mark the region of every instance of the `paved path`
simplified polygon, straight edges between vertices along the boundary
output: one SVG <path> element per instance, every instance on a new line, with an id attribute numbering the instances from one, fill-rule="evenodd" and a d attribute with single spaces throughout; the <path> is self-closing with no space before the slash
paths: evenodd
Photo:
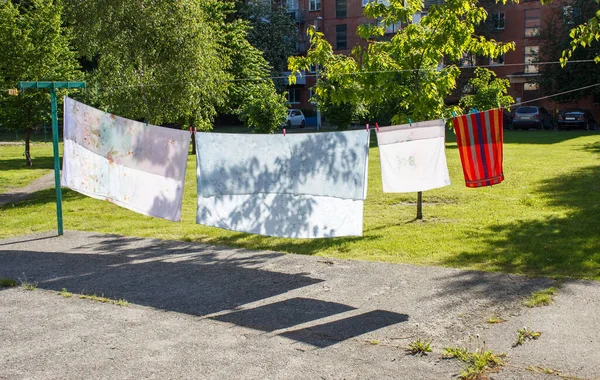
<path id="1" fill-rule="evenodd" d="M 583 379 L 600 379 L 600 283 L 566 280 L 551 306 L 531 309 L 522 307 L 522 300 L 533 292 L 552 285 L 551 280 L 444 268 L 341 260 L 175 242 L 67 231 L 63 237 L 42 234 L 0 241 L 0 277 L 38 282 L 38 289 L 0 288 L 0 379 L 133 379 L 146 378 L 233 379 L 449 379 L 457 377 L 462 367 L 457 361 L 441 359 L 444 346 L 482 346 L 508 355 L 508 363 L 500 372 L 491 374 L 492 379 L 558 379 L 557 375 L 541 374 L 542 368 Z M 64 288 L 73 293 L 92 293 L 131 302 L 125 307 L 56 294 Z M 407 355 L 404 348 L 416 338 L 433 339 L 433 352 L 423 358 Z M 543 332 L 540 338 L 513 349 L 517 329 L 525 326 Z M 504 323 L 491 325 L 485 322 L 494 314 L 508 320 Z"/>
<path id="2" fill-rule="evenodd" d="M 6 193 L 0 194 L 0 206 L 11 203 L 15 203 L 23 200 L 27 198 L 32 193 L 54 187 L 54 170 L 37 179 L 32 182 L 28 185 L 24 187 L 17 189 L 13 189 Z"/>

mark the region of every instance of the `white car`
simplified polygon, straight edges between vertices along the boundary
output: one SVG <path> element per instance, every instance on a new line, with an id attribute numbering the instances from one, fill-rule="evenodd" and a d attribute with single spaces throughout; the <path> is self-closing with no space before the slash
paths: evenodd
<path id="1" fill-rule="evenodd" d="M 290 109 L 289 111 L 288 109 L 288 114 L 286 119 L 285 126 L 286 128 L 290 128 L 294 126 L 301 127 L 299 128 L 304 128 L 306 123 L 305 117 L 301 110 L 295 109 Z"/>

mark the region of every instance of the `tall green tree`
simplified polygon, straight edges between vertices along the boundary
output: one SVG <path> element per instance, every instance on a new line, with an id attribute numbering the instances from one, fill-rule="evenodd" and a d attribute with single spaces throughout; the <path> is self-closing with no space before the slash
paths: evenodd
<path id="1" fill-rule="evenodd" d="M 474 77 L 470 79 L 468 83 L 472 93 L 461 98 L 459 104 L 465 113 L 472 109 L 484 110 L 493 109 L 499 107 L 509 107 L 515 100 L 507 93 L 510 86 L 510 80 L 497 78 L 494 72 L 485 68 L 476 68 Z"/>
<path id="2" fill-rule="evenodd" d="M 228 98 L 224 112 L 235 114 L 249 128 L 258 133 L 271 133 L 286 120 L 286 100 L 284 96 L 278 93 L 270 77 L 270 66 L 258 49 L 251 45 L 246 37 L 249 26 L 247 21 L 236 19 L 225 24 L 224 29 L 223 53 L 227 58 L 228 65 L 227 70 L 235 79 L 229 83 Z"/>
<path id="3" fill-rule="evenodd" d="M 0 88 L 16 88 L 19 81 L 66 81 L 76 79 L 81 76 L 75 54 L 70 48 L 71 36 L 70 30 L 62 26 L 62 0 L 32 0 L 28 1 L 8 1 L 0 2 L 0 69 Z M 27 165 L 31 166 L 30 149 L 30 136 L 33 129 L 49 119 L 50 98 L 48 94 L 41 91 L 32 91 L 18 94 L 20 96 L 9 96 L 5 93 L 0 94 L 0 116 L 3 126 L 12 129 L 25 131 L 25 146 Z"/>
<path id="4" fill-rule="evenodd" d="M 571 30 L 585 24 L 587 20 L 594 16 L 600 7 L 597 3 L 586 0 L 576 0 L 572 1 L 557 3 L 549 17 L 544 23 L 553 27 L 542 28 L 540 34 L 540 61 L 555 61 L 561 58 L 564 50 L 571 48 L 572 44 Z M 600 69 L 597 64 L 592 62 L 575 64 L 568 64 L 562 67 L 554 65 L 545 65 L 540 67 L 540 74 L 537 79 L 541 89 L 544 93 L 557 93 L 600 83 Z M 582 49 L 576 49 L 571 52 L 570 60 L 593 60 L 599 53 L 600 45 Z M 600 94 L 600 88 L 587 89 L 585 93 L 579 92 L 574 92 L 556 97 L 559 102 L 569 102 L 579 100 L 583 95 Z"/>
<path id="5" fill-rule="evenodd" d="M 423 2 L 419 0 L 390 0 L 388 5 L 380 3 L 369 3 L 364 10 L 366 16 L 380 20 L 379 25 L 364 25 L 359 28 L 359 35 L 367 41 L 367 48 L 354 48 L 352 55 L 347 57 L 333 54 L 331 47 L 320 33 L 311 30 L 311 47 L 306 57 L 290 58 L 290 66 L 295 70 L 306 70 L 312 64 L 319 63 L 323 68 L 322 75 L 324 79 L 317 86 L 316 92 L 320 99 L 329 97 L 333 103 L 350 102 L 356 106 L 367 109 L 371 118 L 378 117 L 374 112 L 391 115 L 391 123 L 404 123 L 410 119 L 417 121 L 450 116 L 452 109 L 446 107 L 444 101 L 455 87 L 460 70 L 456 65 L 444 62 L 457 62 L 468 54 L 491 57 L 496 57 L 515 47 L 513 43 L 501 44 L 476 34 L 475 28 L 486 20 L 487 12 L 474 0 L 446 0 L 443 5 L 429 7 L 427 15 L 417 23 L 412 23 L 413 15 L 423 12 Z M 390 39 L 383 39 L 386 26 L 402 23 L 403 28 Z M 338 84 L 335 89 L 329 91 L 322 83 L 326 80 L 333 80 Z"/>
<path id="6" fill-rule="evenodd" d="M 155 124 L 174 122 L 193 125 L 201 129 L 209 129 L 218 107 L 224 105 L 227 97 L 227 81 L 232 77 L 225 71 L 227 57 L 219 53 L 219 41 L 215 36 L 222 25 L 222 17 L 210 18 L 222 12 L 222 3 L 216 0 L 140 0 L 132 1 L 110 0 L 65 0 L 76 38 L 76 46 L 83 57 L 97 64 L 97 68 L 90 74 L 88 87 L 99 106 L 129 118 L 149 121 Z"/>
<path id="7" fill-rule="evenodd" d="M 236 16 L 244 20 L 248 21 L 250 28 L 248 32 L 248 40 L 251 44 L 262 52 L 264 57 L 270 65 L 272 72 L 279 73 L 287 69 L 287 58 L 296 54 L 296 45 L 298 38 L 298 28 L 294 20 L 288 12 L 287 8 L 283 7 L 279 1 L 265 2 L 249 2 L 242 0 L 238 0 Z"/>

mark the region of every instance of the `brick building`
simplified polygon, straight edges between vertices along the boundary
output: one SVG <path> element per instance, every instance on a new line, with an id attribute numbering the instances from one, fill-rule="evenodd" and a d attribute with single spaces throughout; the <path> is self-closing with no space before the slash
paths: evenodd
<path id="1" fill-rule="evenodd" d="M 540 66 L 527 64 L 536 62 L 540 49 L 544 49 L 539 38 L 540 31 L 544 28 L 557 27 L 556 25 L 548 25 L 547 21 L 555 11 L 564 12 L 561 2 L 556 1 L 548 5 L 543 5 L 537 0 L 522 0 L 518 5 L 509 2 L 505 5 L 499 4 L 488 7 L 488 13 L 492 23 L 492 38 L 504 42 L 514 42 L 516 46 L 515 50 L 508 52 L 505 56 L 485 62 L 479 64 L 490 64 L 499 77 L 510 79 L 511 86 L 509 92 L 516 102 L 531 100 L 550 95 L 541 92 L 536 83 L 536 78 L 539 74 Z M 576 103 L 558 103 L 551 99 L 529 103 L 533 105 L 543 106 L 555 115 L 559 110 L 578 107 L 592 110 L 596 116 L 596 120 L 600 120 L 600 108 L 593 96 L 588 96 L 581 99 Z M 552 61 L 559 61 L 557 57 Z"/>
<path id="2" fill-rule="evenodd" d="M 549 27 L 545 22 L 549 15 L 562 5 L 557 2 L 542 6 L 539 0 L 522 0 L 518 5 L 508 1 L 506 5 L 492 3 L 488 8 L 489 19 L 491 23 L 491 38 L 503 42 L 515 42 L 516 49 L 497 59 L 476 60 L 479 65 L 491 65 L 499 77 L 510 79 L 511 86 L 509 92 L 517 102 L 530 100 L 552 94 L 541 94 L 536 81 L 540 66 L 531 64 L 536 62 L 540 48 L 539 33 L 542 28 Z M 364 43 L 357 35 L 356 30 L 359 25 L 377 21 L 364 17 L 363 8 L 370 0 L 281 0 L 297 23 L 298 27 L 297 54 L 304 54 L 308 48 L 306 30 L 309 25 L 314 25 L 317 30 L 323 32 L 336 53 L 349 54 L 354 46 Z M 311 93 L 310 88 L 314 85 L 316 71 L 302 77 L 298 77 L 296 85 L 287 86 L 290 107 L 306 110 L 308 114 L 315 107 L 310 102 Z M 543 106 L 556 115 L 557 110 L 574 107 L 586 108 L 593 111 L 597 120 L 600 120 L 600 106 L 590 95 L 573 104 L 559 104 L 551 99 L 539 101 L 531 104 Z M 394 25 L 387 28 L 386 34 L 394 34 L 400 25 Z M 425 7 L 442 2 L 444 0 L 425 0 Z M 416 23 L 425 13 L 412 17 Z"/>

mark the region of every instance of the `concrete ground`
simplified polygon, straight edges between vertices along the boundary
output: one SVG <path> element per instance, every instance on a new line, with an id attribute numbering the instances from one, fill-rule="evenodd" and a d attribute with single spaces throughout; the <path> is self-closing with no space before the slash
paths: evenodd
<path id="1" fill-rule="evenodd" d="M 484 347 L 507 355 L 507 364 L 498 372 L 488 374 L 492 379 L 600 379 L 600 283 L 565 280 L 551 306 L 529 309 L 521 304 L 532 292 L 552 286 L 552 280 L 443 268 L 341 260 L 175 242 L 67 231 L 61 238 L 46 234 L 0 240 L 0 277 L 37 283 L 37 290 L 0 287 L 0 379 L 128 379 L 151 378 L 188 379 L 449 379 L 457 377 L 464 366 L 455 360 L 442 359 L 443 348 L 453 346 Z M 424 357 L 408 355 L 405 347 L 417 338 L 432 340 L 433 351 Z M 512 348 L 521 327 L 543 332 L 540 338 Z M 129 307 L 78 298 L 82 293 L 129 301 Z M 485 322 L 494 315 L 507 321 L 494 325 Z M 70 299 L 57 294 L 64 288 L 75 294 Z"/>

